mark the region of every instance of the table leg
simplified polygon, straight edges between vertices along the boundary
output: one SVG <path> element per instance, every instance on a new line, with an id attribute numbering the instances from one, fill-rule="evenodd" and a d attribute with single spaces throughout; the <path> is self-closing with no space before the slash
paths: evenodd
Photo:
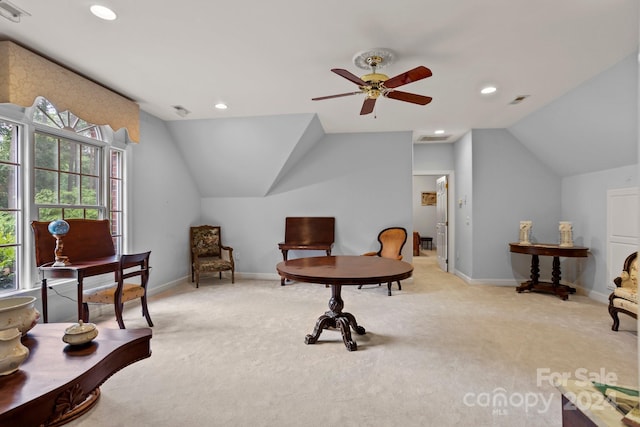
<path id="1" fill-rule="evenodd" d="M 281 250 L 283 256 L 283 260 L 286 261 L 287 261 L 288 257 L 288 250 L 284 249 Z M 281 276 L 281 286 L 284 286 L 285 284 L 285 280 L 284 276 Z"/>
<path id="2" fill-rule="evenodd" d="M 41 293 L 42 311 L 43 323 L 48 323 L 48 309 L 47 288 L 47 279 L 43 277 L 42 281 L 41 282 Z"/>
<path id="3" fill-rule="evenodd" d="M 354 330 L 357 334 L 362 335 L 366 333 L 365 328 L 358 325 L 355 317 L 351 313 L 341 312 L 344 306 L 344 302 L 341 297 L 341 285 L 331 285 L 332 293 L 329 303 L 329 310 L 319 317 L 312 333 L 305 336 L 305 344 L 315 344 L 323 330 L 329 328 L 339 328 L 341 332 L 345 346 L 350 351 L 357 351 L 357 343 L 352 339 L 351 335 L 350 328 Z"/>
<path id="4" fill-rule="evenodd" d="M 515 289 L 519 293 L 525 291 L 529 291 L 535 287 L 539 282 L 539 255 L 532 255 L 531 267 L 530 271 L 531 273 L 529 281 L 521 283 L 521 285 Z"/>
<path id="5" fill-rule="evenodd" d="M 560 263 L 559 256 L 553 256 L 551 283 L 547 282 L 539 282 L 539 275 L 540 270 L 539 265 L 539 255 L 532 255 L 531 270 L 530 280 L 521 284 L 520 286 L 516 287 L 516 291 L 519 293 L 526 291 L 540 291 L 554 294 L 564 300 L 568 300 L 568 295 L 576 292 L 575 288 L 565 285 L 560 284 L 561 276 Z"/>

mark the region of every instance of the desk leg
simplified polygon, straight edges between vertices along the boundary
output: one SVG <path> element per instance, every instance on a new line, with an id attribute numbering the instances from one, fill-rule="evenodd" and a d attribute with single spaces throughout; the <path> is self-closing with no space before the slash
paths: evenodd
<path id="1" fill-rule="evenodd" d="M 345 346 L 350 351 L 357 351 L 357 343 L 352 339 L 350 328 L 352 328 L 357 334 L 362 335 L 366 332 L 364 327 L 358 325 L 354 315 L 349 313 L 343 312 L 344 303 L 341 297 L 341 285 L 331 285 L 332 293 L 329 303 L 329 310 L 319 317 L 312 333 L 305 336 L 305 344 L 315 344 L 323 330 L 329 328 L 339 328 L 341 332 Z"/>
<path id="2" fill-rule="evenodd" d="M 77 294 L 77 306 L 78 320 L 83 320 L 83 322 L 88 323 L 89 319 L 84 312 L 83 301 L 83 278 L 81 274 L 78 275 Z"/>
<path id="3" fill-rule="evenodd" d="M 42 308 L 43 312 L 42 315 L 43 319 L 43 323 L 48 323 L 48 311 L 47 290 L 47 279 L 43 277 L 42 281 L 41 282 L 41 296 Z"/>

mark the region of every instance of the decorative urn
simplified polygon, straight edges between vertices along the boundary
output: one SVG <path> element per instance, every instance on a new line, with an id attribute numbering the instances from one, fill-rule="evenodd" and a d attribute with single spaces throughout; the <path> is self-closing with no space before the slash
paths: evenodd
<path id="1" fill-rule="evenodd" d="M 65 333 L 63 337 L 63 341 L 71 345 L 82 345 L 86 344 L 90 342 L 98 336 L 98 330 L 95 324 L 91 323 L 85 323 L 80 319 L 79 322 L 65 329 Z"/>
<path id="2" fill-rule="evenodd" d="M 7 375 L 17 371 L 19 367 L 27 358 L 29 354 L 29 349 L 21 343 L 21 332 L 16 327 L 8 329 L 0 330 L 0 375 Z"/>

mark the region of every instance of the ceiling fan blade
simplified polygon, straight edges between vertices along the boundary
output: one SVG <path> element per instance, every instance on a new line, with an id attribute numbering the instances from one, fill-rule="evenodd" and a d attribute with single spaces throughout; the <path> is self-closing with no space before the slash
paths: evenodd
<path id="1" fill-rule="evenodd" d="M 352 92 L 339 94 L 327 96 L 312 98 L 312 100 L 322 100 L 335 98 L 340 97 L 349 96 L 363 93 L 360 91 L 354 91 L 356 92 Z"/>
<path id="2" fill-rule="evenodd" d="M 420 80 L 431 76 L 432 74 L 431 70 L 423 66 L 420 66 L 413 69 L 384 81 L 383 85 L 387 88 L 393 88 L 397 87 Z"/>
<path id="3" fill-rule="evenodd" d="M 371 98 L 367 97 L 364 102 L 361 110 L 360 115 L 364 115 L 372 113 L 374 109 L 376 101 L 376 98 Z"/>
<path id="4" fill-rule="evenodd" d="M 385 94 L 386 97 L 394 99 L 412 103 L 421 105 L 425 105 L 431 102 L 432 98 L 431 97 L 400 91 L 391 91 Z"/>
<path id="5" fill-rule="evenodd" d="M 331 69 L 331 71 L 352 82 L 360 86 L 367 86 L 367 83 L 362 80 L 357 76 L 345 69 L 333 68 L 335 69 Z"/>

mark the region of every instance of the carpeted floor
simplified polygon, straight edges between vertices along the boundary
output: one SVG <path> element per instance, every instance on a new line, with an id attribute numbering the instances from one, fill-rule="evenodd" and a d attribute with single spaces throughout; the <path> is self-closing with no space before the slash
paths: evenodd
<path id="1" fill-rule="evenodd" d="M 293 284 L 281 287 L 279 281 L 206 279 L 197 290 L 189 282 L 151 299 L 150 310 L 153 321 L 152 357 L 127 367 L 104 383 L 99 403 L 89 413 L 68 425 L 81 427 L 150 426 L 554 426 L 562 425 L 560 395 L 547 378 L 560 373 L 571 377 L 603 373 L 616 375 L 618 384 L 638 386 L 636 321 L 622 315 L 620 332 L 612 332 L 606 305 L 575 294 L 567 302 L 546 294 L 517 294 L 512 287 L 471 286 L 437 268 L 435 252 L 427 251 L 426 256 L 414 257 L 414 278 L 403 282 L 401 292 L 394 284 L 392 297 L 387 297 L 386 286 L 344 287 L 345 311 L 353 313 L 368 333 L 355 336 L 359 351 L 347 352 L 338 331 L 324 330 L 317 345 L 304 345 L 304 338 L 327 307 L 330 290 L 321 285 Z M 136 305 L 126 308 L 125 319 L 128 328 L 147 326 Z M 117 327 L 113 318 L 95 320 L 100 328 Z M 496 405 L 499 396 L 507 396 L 507 405 Z"/>

